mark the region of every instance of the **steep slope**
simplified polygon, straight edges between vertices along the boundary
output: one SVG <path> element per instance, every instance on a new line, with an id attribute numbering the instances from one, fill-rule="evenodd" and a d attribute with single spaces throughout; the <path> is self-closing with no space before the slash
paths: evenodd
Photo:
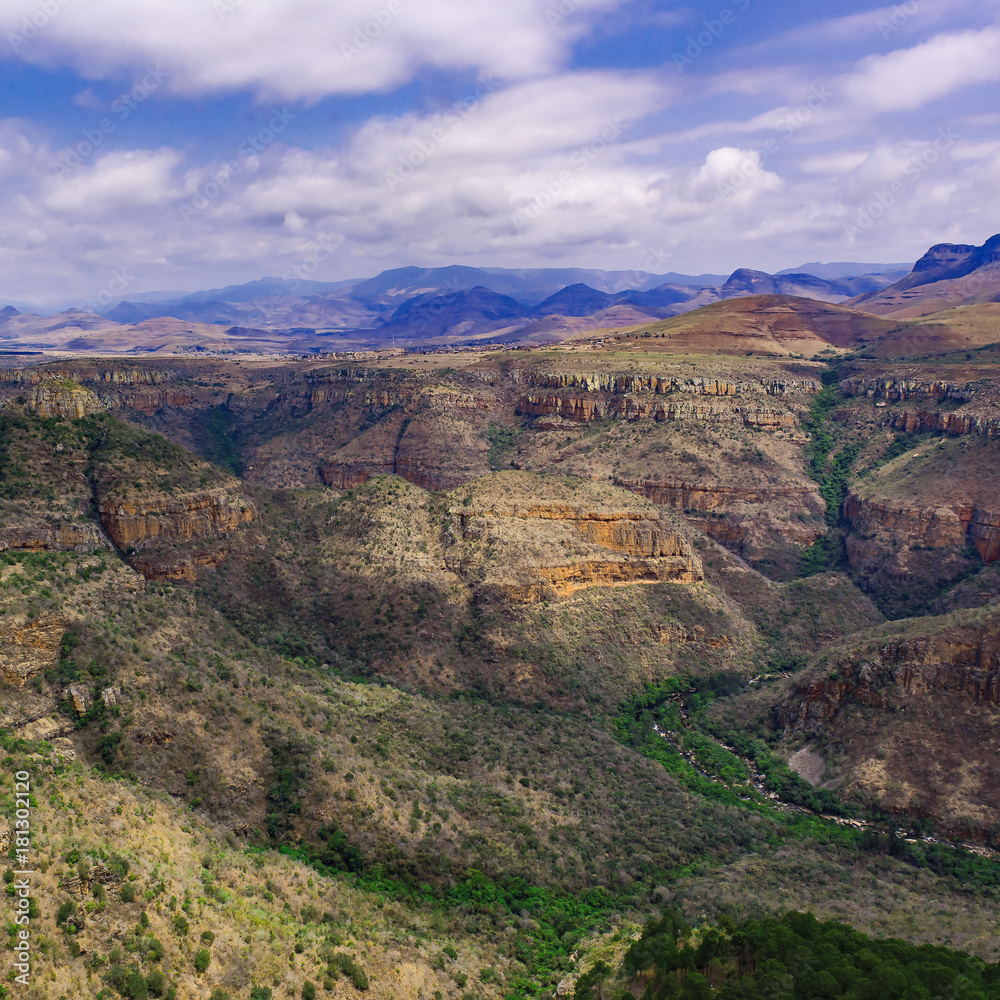
<path id="1" fill-rule="evenodd" d="M 852 300 L 849 304 L 876 314 L 910 317 L 936 312 L 956 306 L 998 301 L 1000 294 L 1000 234 L 988 240 L 982 246 L 942 244 L 932 247 L 915 265 L 910 274 L 881 291 L 869 293 Z"/>
<path id="2" fill-rule="evenodd" d="M 778 714 L 778 726 L 808 737 L 813 752 L 828 760 L 825 777 L 842 795 L 860 797 L 901 813 L 933 820 L 940 830 L 966 837 L 994 836 L 1000 784 L 995 741 L 1000 702 L 1000 609 L 994 604 L 986 608 L 880 627 L 864 640 L 836 647 L 816 658 L 815 666 L 796 678 Z"/>
<path id="3" fill-rule="evenodd" d="M 82 416 L 101 408 L 96 397 L 72 382 L 48 380 L 38 384 L 26 409 L 16 403 L 0 411 L 0 493 L 3 512 L 0 548 L 81 552 L 117 549 L 126 554 L 130 564 L 151 579 L 194 579 L 196 565 L 214 565 L 223 560 L 247 523 L 254 518 L 254 508 L 236 481 L 160 437 L 140 432 L 106 415 Z"/>

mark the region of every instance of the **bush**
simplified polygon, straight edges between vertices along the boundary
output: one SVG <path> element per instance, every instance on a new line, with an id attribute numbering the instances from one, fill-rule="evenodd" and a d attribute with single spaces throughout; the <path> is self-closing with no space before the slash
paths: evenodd
<path id="1" fill-rule="evenodd" d="M 316 986 L 310 981 L 306 981 L 303 986 L 302 991 L 302 996 L 303 1000 L 315 1000 L 317 993 Z"/>
<path id="2" fill-rule="evenodd" d="M 166 985 L 165 977 L 162 971 L 158 970 L 153 970 L 146 979 L 146 983 L 149 993 L 156 997 L 162 996 L 165 991 Z"/>
<path id="3" fill-rule="evenodd" d="M 131 903 L 135 901 L 136 895 L 135 888 L 129 883 L 124 883 L 121 888 L 120 895 L 122 902 Z"/>
<path id="4" fill-rule="evenodd" d="M 207 949 L 201 949 L 196 954 L 194 958 L 194 968 L 199 975 L 204 973 L 210 965 L 211 957 Z"/>
<path id="5" fill-rule="evenodd" d="M 250 996 L 250 1000 L 272 1000 L 273 993 L 270 988 L 263 986 L 255 986 L 251 988 Z"/>
<path id="6" fill-rule="evenodd" d="M 71 919 L 76 912 L 76 903 L 69 899 L 59 907 L 59 911 L 56 915 L 56 925 L 63 928 Z"/>
<path id="7" fill-rule="evenodd" d="M 139 971 L 133 970 L 127 976 L 121 989 L 122 994 L 131 1000 L 148 1000 L 149 993 L 146 980 Z"/>
<path id="8" fill-rule="evenodd" d="M 200 939 L 202 943 L 210 947 L 214 942 L 216 936 L 212 931 L 206 930 L 201 933 Z"/>

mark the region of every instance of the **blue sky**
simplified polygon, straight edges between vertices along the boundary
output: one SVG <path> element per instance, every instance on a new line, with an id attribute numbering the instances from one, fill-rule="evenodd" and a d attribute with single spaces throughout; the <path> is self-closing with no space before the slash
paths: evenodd
<path id="1" fill-rule="evenodd" d="M 772 271 L 812 260 L 912 261 L 934 242 L 981 242 L 1000 228 L 999 0 L 913 0 L 882 7 L 855 0 L 814 6 L 779 0 L 721 0 L 680 5 L 643 0 L 511 0 L 478 6 L 455 0 L 7 0 L 0 11 L 0 299 L 51 308 L 153 289 L 195 289 L 290 273 L 325 280 L 365 276 L 400 265 L 588 266 L 612 269 L 724 273 L 743 265 Z"/>

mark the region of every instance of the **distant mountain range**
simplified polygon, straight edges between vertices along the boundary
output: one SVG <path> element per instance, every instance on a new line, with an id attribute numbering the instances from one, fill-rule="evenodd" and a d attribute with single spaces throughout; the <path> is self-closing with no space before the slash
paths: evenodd
<path id="1" fill-rule="evenodd" d="M 982 246 L 947 244 L 934 245 L 915 265 L 909 274 L 887 287 L 861 295 L 848 303 L 856 308 L 882 315 L 913 317 L 958 306 L 1000 302 L 1000 235 L 995 235 Z"/>
<path id="2" fill-rule="evenodd" d="M 371 278 L 334 282 L 300 281 L 268 277 L 256 281 L 157 299 L 151 292 L 120 302 L 103 315 L 72 309 L 46 318 L 10 307 L 0 310 L 0 348 L 87 350 L 230 350 L 318 352 L 390 345 L 406 347 L 484 343 L 512 344 L 557 342 L 594 330 L 616 330 L 656 323 L 718 302 L 753 296 L 781 296 L 847 306 L 871 314 L 907 318 L 958 305 L 1000 301 L 1000 235 L 980 247 L 944 244 L 933 247 L 912 267 L 859 263 L 809 264 L 774 275 L 741 267 L 730 275 L 688 275 L 567 268 L 535 269 L 476 268 L 459 265 L 437 268 L 407 267 L 387 270 Z"/>
<path id="3" fill-rule="evenodd" d="M 244 284 L 200 291 L 174 298 L 157 299 L 147 294 L 117 304 L 104 315 L 114 323 L 132 325 L 166 317 L 188 322 L 274 331 L 314 331 L 320 334 L 363 333 L 370 338 L 404 342 L 485 338 L 517 339 L 523 334 L 562 340 L 563 334 L 607 325 L 626 325 L 673 316 L 730 297 L 768 293 L 798 295 L 833 303 L 883 288 L 906 273 L 891 266 L 871 273 L 856 274 L 865 264 L 820 265 L 832 278 L 801 272 L 772 275 L 743 268 L 730 275 L 629 272 L 571 268 L 555 269 L 478 268 L 456 265 L 439 268 L 408 267 L 389 270 L 366 280 L 322 282 L 266 278 Z"/>

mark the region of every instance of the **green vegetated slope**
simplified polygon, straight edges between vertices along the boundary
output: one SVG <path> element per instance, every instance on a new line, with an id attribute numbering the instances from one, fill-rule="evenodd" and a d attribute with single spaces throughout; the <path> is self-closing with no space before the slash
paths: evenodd
<path id="1" fill-rule="evenodd" d="M 732 736 L 704 721 L 658 743 L 637 702 L 621 717 L 628 698 L 679 677 L 708 703 L 754 674 L 797 667 L 836 631 L 872 628 L 882 617 L 842 576 L 828 575 L 773 585 L 703 538 L 690 539 L 706 580 L 589 587 L 562 599 L 497 606 L 483 587 L 497 569 L 488 541 L 465 534 L 461 511 L 483 499 L 473 491 L 431 492 L 385 477 L 346 493 L 316 489 L 254 492 L 259 520 L 194 587 L 142 579 L 113 552 L 6 553 L 0 593 L 7 621 L 49 623 L 59 637 L 23 687 L 5 683 L 2 725 L 36 742 L 7 741 L 11 770 L 24 761 L 41 780 L 36 846 L 47 867 L 39 883 L 39 997 L 178 991 L 176 995 L 308 995 L 307 981 L 336 995 L 354 995 L 364 980 L 376 996 L 549 996 L 597 936 L 661 914 L 666 900 L 692 920 L 808 908 L 873 934 L 956 945 L 993 961 L 1000 945 L 989 918 L 998 887 L 978 864 L 932 863 L 828 822 L 777 810 L 741 784 L 748 757 L 809 807 L 840 801 L 795 779 L 767 732 L 732 755 L 717 743 Z M 39 423 L 27 416 L 7 439 L 4 483 L 21 503 L 29 487 L 6 471 L 24 463 L 25 441 L 84 433 L 88 421 Z M 573 562 L 558 532 L 525 565 L 525 572 Z M 146 461 L 133 445 L 121 488 L 140 489 L 165 460 Z M 89 871 L 127 861 L 124 878 L 99 890 Z M 79 763 L 47 765 L 69 737 Z M 81 861 L 88 867 L 81 897 L 66 882 Z M 556 491 L 571 495 L 579 486 L 566 479 Z"/>

